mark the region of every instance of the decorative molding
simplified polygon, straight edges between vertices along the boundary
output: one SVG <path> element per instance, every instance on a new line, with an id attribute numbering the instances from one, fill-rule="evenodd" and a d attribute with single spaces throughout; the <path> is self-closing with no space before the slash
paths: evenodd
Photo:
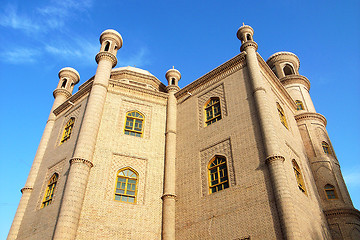
<path id="1" fill-rule="evenodd" d="M 211 159 L 216 155 L 221 155 L 226 157 L 228 170 L 229 184 L 230 188 L 235 186 L 236 184 L 236 180 L 235 176 L 233 159 L 232 155 L 232 151 L 231 142 L 230 138 L 227 138 L 227 139 L 220 141 L 209 146 L 201 150 L 200 151 L 200 162 L 201 180 L 202 187 L 201 192 L 202 190 L 202 196 L 206 196 L 209 194 L 208 173 L 208 164 Z"/>
<path id="2" fill-rule="evenodd" d="M 328 210 L 324 210 L 325 216 L 328 218 L 338 217 L 340 215 L 352 215 L 358 217 L 360 220 L 360 211 L 354 208 L 344 208 L 342 209 L 336 209 Z"/>
<path id="3" fill-rule="evenodd" d="M 75 163 L 83 163 L 89 167 L 90 168 L 94 167 L 93 166 L 93 163 L 91 161 L 81 158 L 74 158 L 70 159 L 70 165 L 71 165 Z"/>
<path id="4" fill-rule="evenodd" d="M 262 87 L 258 87 L 254 89 L 253 94 L 254 94 L 258 91 L 262 91 L 266 93 L 266 89 Z"/>
<path id="5" fill-rule="evenodd" d="M 284 162 L 285 160 L 285 158 L 283 156 L 279 155 L 270 155 L 272 156 L 268 156 L 265 161 L 267 165 L 268 164 L 271 164 L 276 161 L 279 161 Z"/>
<path id="6" fill-rule="evenodd" d="M 254 41 L 247 41 L 245 42 L 241 45 L 240 50 L 242 52 L 248 47 L 252 47 L 256 50 L 254 51 L 257 51 L 258 47 L 257 43 Z"/>
<path id="7" fill-rule="evenodd" d="M 166 91 L 168 92 L 172 91 L 175 92 L 173 91 L 178 92 L 180 89 L 181 88 L 175 85 L 170 85 L 166 87 Z"/>
<path id="8" fill-rule="evenodd" d="M 174 194 L 166 193 L 168 194 L 163 194 L 161 197 L 161 198 L 164 202 L 165 199 L 172 199 L 176 200 L 176 197 L 178 197 Z"/>
<path id="9" fill-rule="evenodd" d="M 101 59 L 106 59 L 111 61 L 112 63 L 112 67 L 115 67 L 117 63 L 117 60 L 116 56 L 109 52 L 100 52 L 96 55 L 95 59 L 98 64 Z"/>
<path id="10" fill-rule="evenodd" d="M 176 134 L 176 131 L 172 130 L 168 130 L 165 134 L 166 135 L 170 133 Z"/>
<path id="11" fill-rule="evenodd" d="M 303 121 L 308 120 L 314 120 L 320 122 L 325 128 L 327 124 L 327 122 L 326 118 L 322 115 L 318 113 L 308 112 L 304 112 L 306 113 L 302 113 L 295 115 L 295 120 L 297 121 L 298 125 Z"/>
<path id="12" fill-rule="evenodd" d="M 53 93 L 54 98 L 57 98 L 55 97 L 59 94 L 65 95 L 66 97 L 67 98 L 68 98 L 72 95 L 69 91 L 65 89 L 60 89 L 58 88 L 54 90 Z"/>
<path id="13" fill-rule="evenodd" d="M 299 75 L 297 75 L 293 74 L 295 75 L 290 75 L 280 78 L 280 81 L 284 86 L 292 84 L 299 84 L 304 85 L 307 90 L 309 91 L 310 89 L 310 82 L 305 76 Z"/>
<path id="14" fill-rule="evenodd" d="M 204 106 L 207 101 L 212 97 L 217 97 L 220 99 L 220 103 L 222 119 L 228 115 L 226 100 L 225 95 L 225 88 L 223 83 L 220 84 L 210 89 L 209 90 L 198 97 L 198 108 L 199 124 L 199 128 L 204 128 L 205 126 L 205 115 Z"/>
<path id="15" fill-rule="evenodd" d="M 108 87 L 109 86 L 98 82 L 93 82 L 92 87 L 96 86 L 97 85 L 105 88 L 106 90 Z"/>
<path id="16" fill-rule="evenodd" d="M 285 60 L 289 61 L 288 57 L 293 58 L 295 59 L 296 69 L 299 70 L 300 65 L 300 61 L 298 57 L 293 53 L 289 52 L 286 52 L 282 51 L 284 52 L 279 52 L 275 53 L 269 57 L 267 61 L 266 62 L 269 66 L 272 65 L 274 65 L 274 63 L 282 60 L 285 61 Z"/>
<path id="17" fill-rule="evenodd" d="M 215 84 L 226 77 L 243 68 L 246 64 L 245 59 L 246 53 L 241 53 L 204 75 L 185 87 L 175 94 L 176 98 L 179 100 L 184 97 L 188 96 L 188 92 L 194 94 L 199 92 L 210 86 Z"/>
<path id="18" fill-rule="evenodd" d="M 22 194 L 27 191 L 31 192 L 33 189 L 32 187 L 25 187 L 20 190 Z"/>

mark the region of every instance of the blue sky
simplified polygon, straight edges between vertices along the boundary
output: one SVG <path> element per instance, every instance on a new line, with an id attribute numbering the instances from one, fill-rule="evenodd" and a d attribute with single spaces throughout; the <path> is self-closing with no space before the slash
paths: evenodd
<path id="1" fill-rule="evenodd" d="M 254 28 L 254 39 L 259 45 L 258 51 L 265 60 L 272 54 L 279 51 L 290 51 L 296 54 L 301 61 L 300 73 L 311 81 L 311 95 L 317 111 L 325 116 L 328 121 L 327 129 L 341 166 L 342 171 L 355 206 L 360 209 L 360 162 L 357 154 L 360 146 L 359 112 L 355 107 L 360 101 L 360 1 L 275 1 L 139 1 L 51 0 L 35 0 L 31 1 L 3 0 L 0 9 L 0 78 L 3 91 L 0 97 L 2 135 L 0 149 L 2 153 L 0 173 L 0 182 L 3 196 L 0 201 L 0 238 L 5 240 L 21 196 L 20 189 L 24 186 L 53 101 L 52 93 L 58 82 L 57 72 L 62 68 L 69 66 L 74 68 L 80 73 L 81 79 L 79 85 L 94 75 L 97 67 L 94 58 L 100 47 L 98 39 L 102 31 L 110 28 L 116 30 L 122 35 L 124 43 L 118 54 L 118 67 L 131 65 L 148 70 L 165 84 L 165 72 L 174 65 L 183 74 L 179 84 L 183 87 L 239 53 L 240 43 L 236 36 L 236 31 L 244 22 Z"/>

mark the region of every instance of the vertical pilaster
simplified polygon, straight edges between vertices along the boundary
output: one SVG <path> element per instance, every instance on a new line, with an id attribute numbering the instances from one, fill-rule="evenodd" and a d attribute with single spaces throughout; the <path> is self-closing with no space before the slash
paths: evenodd
<path id="1" fill-rule="evenodd" d="M 180 72 L 175 69 L 171 69 L 166 73 L 166 77 L 169 83 L 167 90 L 169 94 L 167 104 L 167 114 L 165 142 L 165 154 L 164 177 L 164 190 L 162 198 L 163 202 L 162 229 L 162 240 L 175 240 L 175 202 L 176 198 L 175 189 L 175 184 L 176 178 L 175 173 L 176 151 L 176 128 L 177 106 L 177 100 L 174 94 L 181 89 L 177 85 L 178 81 L 181 77 Z"/>
<path id="2" fill-rule="evenodd" d="M 99 130 L 107 93 L 108 84 L 112 68 L 116 65 L 117 61 L 116 56 L 117 50 L 121 48 L 122 44 L 122 39 L 120 34 L 113 30 L 106 30 L 100 35 L 101 48 L 100 52 L 96 55 L 96 59 L 98 66 L 93 83 L 83 121 L 80 131 L 77 144 L 74 153 L 73 157 L 70 161 L 70 168 L 68 178 L 66 183 L 64 195 L 59 215 L 58 221 L 56 225 L 54 237 L 55 240 L 62 240 L 75 239 L 84 198 L 91 167 L 93 166 L 92 160 L 95 148 L 97 135 Z"/>
<path id="3" fill-rule="evenodd" d="M 237 35 L 242 44 L 240 50 L 246 52 L 246 60 L 254 98 L 263 140 L 266 157 L 265 161 L 269 169 L 271 180 L 278 209 L 281 226 L 283 233 L 285 239 L 301 239 L 298 233 L 298 227 L 296 223 L 296 219 L 293 208 L 291 198 L 289 191 L 283 163 L 285 159 L 279 153 L 278 139 L 276 135 L 272 120 L 277 118 L 271 110 L 271 101 L 268 100 L 268 94 L 266 91 L 265 83 L 261 74 L 256 52 L 257 48 L 257 44 L 253 40 L 253 29 L 249 26 L 244 25 L 238 29 Z"/>
<path id="4" fill-rule="evenodd" d="M 59 74 L 59 82 L 58 87 L 54 90 L 53 94 L 54 98 L 54 102 L 52 107 L 41 139 L 27 180 L 25 186 L 21 190 L 22 196 L 11 227 L 7 239 L 9 240 L 16 239 L 23 218 L 27 207 L 40 166 L 53 128 L 56 116 L 53 112 L 56 108 L 66 101 L 72 94 L 73 86 L 79 82 L 80 78 L 79 74 L 75 69 L 67 67 L 60 70 L 58 76 Z M 62 84 L 65 80 L 66 84 Z"/>

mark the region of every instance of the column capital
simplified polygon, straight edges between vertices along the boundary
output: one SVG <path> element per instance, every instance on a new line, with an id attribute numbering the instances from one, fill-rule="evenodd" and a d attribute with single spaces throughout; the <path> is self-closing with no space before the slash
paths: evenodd
<path id="1" fill-rule="evenodd" d="M 163 194 L 161 198 L 162 200 L 169 199 L 176 199 L 177 196 L 175 194 L 171 194 L 169 193 L 167 194 Z"/>
<path id="2" fill-rule="evenodd" d="M 95 59 L 98 64 L 101 59 L 106 59 L 112 62 L 112 67 L 115 67 L 117 63 L 117 59 L 115 55 L 109 52 L 100 52 L 96 55 Z"/>
<path id="3" fill-rule="evenodd" d="M 245 50 L 247 49 L 245 48 L 251 47 L 255 49 L 256 52 L 258 48 L 258 47 L 257 43 L 254 41 L 248 41 L 244 43 L 243 43 L 240 48 L 241 53 L 242 52 Z"/>
<path id="4" fill-rule="evenodd" d="M 280 155 L 274 154 L 275 155 L 268 156 L 265 161 L 267 163 L 265 164 L 270 164 L 276 161 L 279 161 L 284 162 L 285 160 L 285 158 L 284 157 Z"/>
<path id="5" fill-rule="evenodd" d="M 91 161 L 81 158 L 73 158 L 69 160 L 70 164 L 71 165 L 75 163 L 83 163 L 89 167 L 90 168 L 94 167 L 93 166 L 93 163 Z"/>
<path id="6" fill-rule="evenodd" d="M 166 87 L 166 91 L 169 92 L 178 92 L 180 89 L 181 88 L 175 85 L 170 85 Z"/>
<path id="7" fill-rule="evenodd" d="M 68 98 L 73 95 L 67 90 L 62 88 L 58 88 L 54 90 L 53 93 L 54 98 L 56 98 L 57 95 L 63 95 L 67 98 Z"/>
<path id="8" fill-rule="evenodd" d="M 20 190 L 22 194 L 23 193 L 27 191 L 31 191 L 34 189 L 31 187 L 25 187 Z"/>

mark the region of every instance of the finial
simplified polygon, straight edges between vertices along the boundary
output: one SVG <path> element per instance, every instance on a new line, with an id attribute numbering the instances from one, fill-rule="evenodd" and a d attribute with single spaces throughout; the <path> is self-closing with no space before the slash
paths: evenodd
<path id="1" fill-rule="evenodd" d="M 245 26 L 244 21 L 242 26 Z"/>
<path id="2" fill-rule="evenodd" d="M 174 69 L 174 66 L 171 68 Z"/>

